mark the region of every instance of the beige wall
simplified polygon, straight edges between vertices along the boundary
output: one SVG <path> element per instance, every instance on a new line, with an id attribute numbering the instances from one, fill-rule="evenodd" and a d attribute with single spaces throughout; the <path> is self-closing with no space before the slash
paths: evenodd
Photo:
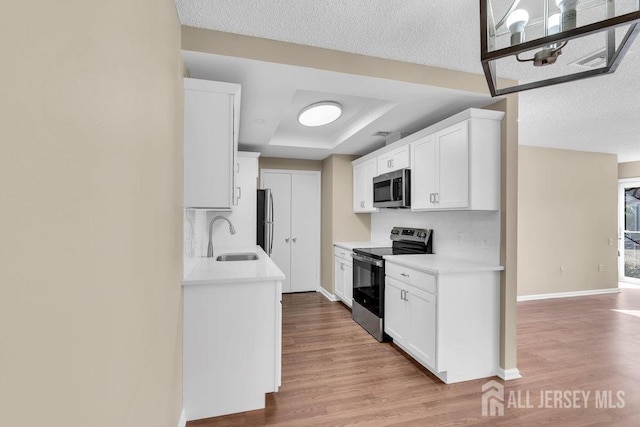
<path id="1" fill-rule="evenodd" d="M 640 177 L 640 161 L 634 162 L 618 163 L 618 179 L 632 178 L 636 178 Z"/>
<path id="2" fill-rule="evenodd" d="M 322 254 L 322 267 L 321 284 L 329 293 L 334 294 L 334 265 L 333 242 L 338 241 L 369 241 L 371 234 L 371 219 L 370 214 L 354 214 L 353 209 L 353 175 L 351 161 L 359 156 L 333 155 L 322 161 L 323 171 Z"/>
<path id="3" fill-rule="evenodd" d="M 181 327 L 182 73 L 179 55 L 180 29 L 173 0 L 115 0 L 103 2 L 61 1 L 55 2 L 4 1 L 0 40 L 3 63 L 0 72 L 0 190 L 2 197 L 0 221 L 0 426 L 177 426 L 181 408 Z"/>
<path id="4" fill-rule="evenodd" d="M 271 169 L 294 170 L 322 171 L 322 161 L 297 159 L 279 158 L 259 157 L 259 169 Z"/>
<path id="5" fill-rule="evenodd" d="M 518 295 L 530 295 L 611 288 L 617 288 L 617 160 L 615 155 L 534 147 L 520 146 L 519 168 L 518 271 Z M 604 271 L 598 272 L 598 264 L 602 264 Z M 562 266 L 565 274 L 559 273 Z"/>
<path id="6" fill-rule="evenodd" d="M 518 154 L 519 150 L 518 135 L 518 95 L 510 95 L 485 109 L 505 112 L 505 116 L 501 123 L 501 178 L 500 263 L 505 268 L 501 276 L 501 335 L 500 366 L 506 370 L 517 368 L 517 313 L 518 261 L 519 257 L 518 248 L 518 213 L 519 209 L 518 200 L 519 189 L 518 172 Z"/>
<path id="7" fill-rule="evenodd" d="M 395 80 L 479 93 L 488 94 L 487 85 L 483 75 L 462 72 L 330 50 L 240 35 L 182 26 L 182 47 L 186 50 L 210 53 L 333 71 Z M 503 105 L 499 102 L 493 107 L 506 111 L 503 127 L 502 175 L 503 179 L 502 194 L 501 238 L 503 239 L 502 258 L 505 270 L 502 276 L 502 305 L 503 323 L 501 327 L 501 366 L 506 369 L 516 368 L 516 328 L 517 226 L 518 116 L 518 95 L 505 96 Z M 516 82 L 500 79 L 500 86 L 513 84 Z"/>

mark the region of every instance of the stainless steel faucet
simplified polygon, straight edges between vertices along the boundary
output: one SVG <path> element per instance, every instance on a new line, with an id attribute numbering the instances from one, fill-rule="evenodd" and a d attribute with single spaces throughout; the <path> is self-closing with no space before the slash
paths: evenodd
<path id="1" fill-rule="evenodd" d="M 226 220 L 229 225 L 229 230 L 232 235 L 236 233 L 236 231 L 229 219 L 223 216 L 216 216 L 210 221 L 209 228 L 209 239 L 208 246 L 207 257 L 213 257 L 212 231 L 214 223 L 218 220 Z"/>

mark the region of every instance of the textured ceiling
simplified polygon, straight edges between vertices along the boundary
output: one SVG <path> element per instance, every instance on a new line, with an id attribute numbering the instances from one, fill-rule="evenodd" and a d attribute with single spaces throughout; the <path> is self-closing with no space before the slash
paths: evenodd
<path id="1" fill-rule="evenodd" d="M 479 51 L 479 26 L 478 7 L 476 0 L 210 0 L 176 0 L 181 23 L 185 25 L 277 40 L 408 62 L 478 73 L 482 73 Z"/>
<path id="2" fill-rule="evenodd" d="M 480 73 L 478 1 L 473 0 L 331 0 L 176 0 L 181 22 L 185 25 L 259 37 L 475 73 Z M 636 41 L 616 74 L 520 93 L 520 144 L 614 153 L 618 154 L 620 161 L 640 160 L 640 92 L 640 50 Z M 511 78 L 508 68 L 499 73 Z M 510 0 L 498 0 L 509 5 Z"/>

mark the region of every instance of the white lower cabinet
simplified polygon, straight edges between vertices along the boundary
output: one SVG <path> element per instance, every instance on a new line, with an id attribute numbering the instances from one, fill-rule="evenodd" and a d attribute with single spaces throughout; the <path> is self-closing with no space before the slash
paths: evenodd
<path id="1" fill-rule="evenodd" d="M 400 282 L 389 277 L 386 277 L 385 284 L 385 309 L 384 328 L 386 333 L 393 339 L 396 344 L 402 344 L 406 341 L 407 325 L 407 306 L 403 297 L 406 286 Z"/>
<path id="2" fill-rule="evenodd" d="M 277 392 L 281 384 L 282 314 L 281 297 L 282 285 L 280 281 L 267 281 L 224 283 L 208 285 L 190 285 L 184 287 L 183 370 L 183 404 L 187 420 L 193 420 L 265 408 L 265 393 Z"/>
<path id="3" fill-rule="evenodd" d="M 353 267 L 351 255 L 353 253 L 350 251 L 336 246 L 334 252 L 334 273 L 335 281 L 334 285 L 335 291 L 335 295 L 350 308 L 352 306 L 353 290 Z"/>
<path id="4" fill-rule="evenodd" d="M 422 364 L 432 368 L 436 368 L 435 348 L 436 344 L 436 297 L 432 294 L 406 284 L 387 276 L 385 283 L 385 332 L 392 337 L 395 343 L 403 348 Z"/>
<path id="5" fill-rule="evenodd" d="M 464 271 L 433 274 L 392 263 L 392 259 L 386 259 L 384 331 L 393 339 L 395 344 L 432 372 L 446 384 L 493 376 L 497 374 L 499 366 L 499 271 Z"/>

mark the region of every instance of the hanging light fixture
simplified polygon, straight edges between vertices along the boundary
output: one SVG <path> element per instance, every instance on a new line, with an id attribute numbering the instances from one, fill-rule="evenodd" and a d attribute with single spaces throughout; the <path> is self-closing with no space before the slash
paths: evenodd
<path id="1" fill-rule="evenodd" d="M 520 0 L 480 0 L 481 38 L 481 60 L 491 95 L 496 96 L 612 73 L 616 70 L 633 41 L 640 31 L 640 0 L 527 0 L 525 8 L 520 6 Z M 586 69 L 575 65 L 583 58 L 603 50 L 605 59 L 599 68 Z M 497 77 L 498 70 L 503 75 L 518 81 L 512 86 Z M 500 21 L 495 21 L 495 16 L 501 16 Z"/>

